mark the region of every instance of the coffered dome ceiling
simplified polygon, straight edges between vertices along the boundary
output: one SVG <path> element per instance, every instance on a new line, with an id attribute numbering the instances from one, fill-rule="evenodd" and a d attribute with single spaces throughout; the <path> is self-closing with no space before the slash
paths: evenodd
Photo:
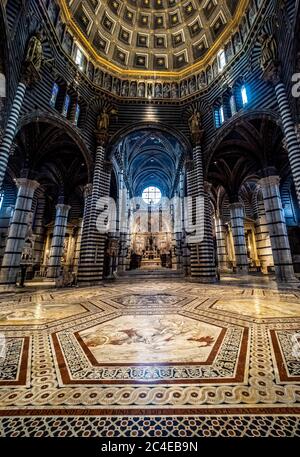
<path id="1" fill-rule="evenodd" d="M 168 72 L 179 73 L 193 65 L 208 58 L 217 51 L 235 26 L 237 26 L 248 4 L 248 0 L 60 0 L 61 4 L 71 30 L 89 50 L 93 57 L 113 70 L 126 74 L 141 72 L 143 74 L 158 72 Z"/>

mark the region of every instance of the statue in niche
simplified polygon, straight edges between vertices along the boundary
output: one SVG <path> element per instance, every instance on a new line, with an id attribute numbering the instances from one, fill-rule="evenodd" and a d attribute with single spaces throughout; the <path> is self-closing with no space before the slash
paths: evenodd
<path id="1" fill-rule="evenodd" d="M 121 94 L 123 96 L 128 96 L 129 88 L 129 84 L 128 80 L 124 81 L 123 80 Z"/>
<path id="2" fill-rule="evenodd" d="M 256 15 L 255 6 L 254 2 L 251 2 L 249 9 L 249 16 L 248 14 L 250 24 L 252 25 L 255 19 L 255 13 Z"/>
<path id="3" fill-rule="evenodd" d="M 72 46 L 72 38 L 71 36 L 67 31 L 64 39 L 63 46 L 65 50 L 68 54 L 71 54 Z"/>
<path id="4" fill-rule="evenodd" d="M 207 68 L 207 80 L 209 84 L 212 80 L 212 70 L 210 66 Z"/>
<path id="5" fill-rule="evenodd" d="M 138 86 L 138 97 L 145 97 L 145 83 L 139 83 Z"/>
<path id="6" fill-rule="evenodd" d="M 170 85 L 171 84 L 167 83 L 165 85 L 164 83 L 163 90 L 163 98 L 168 98 L 170 97 L 170 93 L 171 89 L 170 90 Z"/>
<path id="7" fill-rule="evenodd" d="M 246 19 L 244 18 L 241 24 L 241 29 L 240 27 L 241 33 L 243 38 L 245 39 L 248 31 L 248 25 Z"/>
<path id="8" fill-rule="evenodd" d="M 99 131 L 103 131 L 107 132 L 109 127 L 109 122 L 110 120 L 109 115 L 106 108 L 104 108 L 102 112 L 98 115 L 97 120 L 97 130 Z"/>
<path id="9" fill-rule="evenodd" d="M 103 72 L 98 68 L 97 67 L 94 73 L 94 83 L 101 86 L 102 84 Z"/>
<path id="10" fill-rule="evenodd" d="M 88 68 L 88 76 L 91 81 L 93 80 L 94 68 L 92 63 L 90 62 L 89 61 Z"/>
<path id="11" fill-rule="evenodd" d="M 237 32 L 236 33 L 234 36 L 234 46 L 235 52 L 238 52 L 241 48 L 242 44 L 240 34 L 241 33 Z"/>
<path id="12" fill-rule="evenodd" d="M 137 86 L 136 82 L 131 82 L 130 89 L 130 96 L 132 97 L 136 97 L 137 91 Z"/>
<path id="13" fill-rule="evenodd" d="M 104 89 L 108 90 L 109 92 L 111 89 L 111 76 L 109 74 L 105 74 L 104 79 Z"/>
<path id="14" fill-rule="evenodd" d="M 32 36 L 29 41 L 28 43 L 25 61 L 26 64 L 32 64 L 37 72 L 41 71 L 40 70 L 43 58 L 42 36 L 42 32 L 37 32 L 36 35 Z"/>
<path id="15" fill-rule="evenodd" d="M 192 137 L 194 135 L 198 135 L 201 130 L 201 118 L 200 113 L 195 110 L 189 118 L 188 123 L 189 121 L 189 126 Z"/>
<path id="16" fill-rule="evenodd" d="M 195 80 L 194 77 L 190 79 L 189 82 L 189 93 L 191 94 L 195 92 L 196 90 Z"/>
<path id="17" fill-rule="evenodd" d="M 112 108 L 109 112 L 107 108 L 103 108 L 103 111 L 98 115 L 97 120 L 97 131 L 100 132 L 108 132 L 110 121 L 110 116 L 117 115 L 117 110 L 113 109 Z"/>
<path id="18" fill-rule="evenodd" d="M 261 49 L 260 64 L 261 68 L 264 72 L 271 63 L 277 61 L 278 59 L 278 50 L 276 41 L 273 35 L 269 35 L 265 33 L 264 33 L 259 36 L 258 40 L 261 45 Z"/>
<path id="19" fill-rule="evenodd" d="M 231 40 L 225 45 L 225 53 L 227 62 L 229 62 L 233 56 L 234 52 L 233 54 L 233 48 Z"/>
<path id="20" fill-rule="evenodd" d="M 153 86 L 151 83 L 147 85 L 147 97 L 150 97 L 151 98 L 153 94 Z"/>
<path id="21" fill-rule="evenodd" d="M 113 84 L 112 91 L 114 94 L 119 95 L 120 87 L 120 83 L 118 79 L 116 78 L 114 78 Z"/>
<path id="22" fill-rule="evenodd" d="M 155 96 L 156 98 L 160 98 L 162 95 L 162 89 L 161 84 L 156 84 L 155 87 Z"/>
<path id="23" fill-rule="evenodd" d="M 204 87 L 206 86 L 205 78 L 205 74 L 203 70 L 198 76 L 197 80 L 198 90 L 200 90 Z"/>
<path id="24" fill-rule="evenodd" d="M 171 88 L 171 98 L 174 98 L 172 99 L 178 98 L 178 88 L 176 83 L 172 83 Z"/>
<path id="25" fill-rule="evenodd" d="M 183 97 L 189 94 L 188 93 L 187 81 L 183 81 L 181 87 L 181 96 Z"/>
<path id="26" fill-rule="evenodd" d="M 216 58 L 213 62 L 212 67 L 213 76 L 216 77 L 217 77 L 217 76 L 219 72 L 218 63 L 217 59 Z"/>

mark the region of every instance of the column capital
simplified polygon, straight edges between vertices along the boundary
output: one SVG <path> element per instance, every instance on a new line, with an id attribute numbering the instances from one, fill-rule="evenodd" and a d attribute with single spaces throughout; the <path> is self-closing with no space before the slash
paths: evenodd
<path id="1" fill-rule="evenodd" d="M 266 187 L 275 186 L 279 186 L 281 179 L 278 175 L 272 175 L 274 176 L 270 176 L 262 178 L 258 181 L 258 185 L 265 188 Z"/>
<path id="2" fill-rule="evenodd" d="M 27 179 L 29 178 L 18 178 L 14 180 L 18 188 L 24 188 L 24 187 L 29 189 L 30 188 L 33 190 L 37 189 L 40 185 L 38 181 Z"/>
<path id="3" fill-rule="evenodd" d="M 229 209 L 232 210 L 239 209 L 243 209 L 244 211 L 244 204 L 240 202 L 234 202 L 229 204 Z"/>
<path id="4" fill-rule="evenodd" d="M 41 75 L 40 73 L 35 67 L 32 63 L 28 62 L 24 63 L 23 62 L 22 69 L 21 79 L 20 82 L 22 83 L 27 87 L 31 86 L 40 81 L 41 81 Z"/>
<path id="5" fill-rule="evenodd" d="M 262 78 L 266 81 L 270 82 L 271 84 L 275 86 L 282 82 L 281 79 L 280 75 L 281 71 L 281 63 L 278 61 L 272 60 L 266 68 L 264 69 Z"/>
<path id="6" fill-rule="evenodd" d="M 196 147 L 197 146 L 201 146 L 203 137 L 204 135 L 204 130 L 199 130 L 191 133 L 192 145 Z"/>
<path id="7" fill-rule="evenodd" d="M 204 181 L 204 190 L 206 193 L 210 193 L 212 186 L 212 184 L 210 182 L 206 181 Z"/>
<path id="8" fill-rule="evenodd" d="M 95 134 L 96 138 L 97 146 L 101 146 L 104 147 L 107 145 L 109 138 L 109 134 L 107 131 L 103 130 L 95 130 Z"/>
<path id="9" fill-rule="evenodd" d="M 56 211 L 61 210 L 61 212 L 66 212 L 64 213 L 70 212 L 68 211 L 72 208 L 70 207 L 72 206 L 64 204 L 60 203 L 56 205 L 56 210 L 58 210 Z"/>
<path id="10" fill-rule="evenodd" d="M 194 160 L 191 159 L 187 159 L 185 163 L 186 170 L 188 171 L 192 171 L 194 168 Z"/>
<path id="11" fill-rule="evenodd" d="M 91 195 L 92 193 L 93 188 L 93 184 L 91 183 L 89 183 L 84 186 L 84 199 L 85 199 Z"/>

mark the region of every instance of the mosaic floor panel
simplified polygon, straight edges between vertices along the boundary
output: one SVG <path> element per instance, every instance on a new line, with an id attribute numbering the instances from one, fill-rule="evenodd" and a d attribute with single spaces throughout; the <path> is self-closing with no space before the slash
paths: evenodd
<path id="1" fill-rule="evenodd" d="M 78 288 L 40 293 L 27 293 L 0 298 L 0 436 L 295 436 L 300 436 L 300 290 L 281 291 L 269 289 L 211 286 L 182 282 L 150 281 L 142 282 L 115 283 L 91 288 Z"/>

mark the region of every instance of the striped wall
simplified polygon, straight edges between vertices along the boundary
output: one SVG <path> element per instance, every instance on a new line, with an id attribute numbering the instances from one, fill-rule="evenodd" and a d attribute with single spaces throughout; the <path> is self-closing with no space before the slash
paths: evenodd
<path id="1" fill-rule="evenodd" d="M 108 195 L 109 191 L 110 174 L 98 165 L 97 156 L 101 155 L 102 165 L 107 151 L 97 149 L 94 133 L 96 120 L 101 103 L 111 103 L 118 108 L 118 117 L 112 120 L 110 133 L 117 137 L 119 130 L 142 123 L 159 123 L 177 130 L 189 140 L 188 112 L 196 106 L 201 106 L 202 122 L 205 133 L 201 153 L 204 171 L 196 161 L 194 175 L 188 172 L 188 194 L 199 195 L 204 191 L 201 186 L 205 176 L 206 165 L 209 158 L 211 145 L 217 135 L 226 129 L 226 123 L 219 129 L 215 128 L 213 114 L 213 106 L 231 86 L 236 88 L 242 74 L 249 91 L 249 104 L 235 115 L 237 119 L 249 110 L 264 110 L 277 116 L 281 114 L 288 144 L 290 160 L 296 187 L 300 190 L 300 152 L 298 143 L 293 132 L 294 120 L 289 111 L 289 105 L 292 101 L 290 95 L 290 58 L 292 51 L 293 17 L 294 1 L 287 1 L 285 10 L 280 12 L 279 31 L 282 37 L 280 41 L 280 52 L 283 57 L 283 80 L 286 87 L 278 85 L 275 92 L 273 86 L 261 78 L 261 71 L 256 67 L 259 50 L 257 43 L 257 34 L 262 21 L 254 26 L 242 50 L 227 66 L 224 74 L 220 74 L 202 93 L 192 96 L 186 100 L 173 103 L 161 101 L 149 102 L 115 98 L 95 87 L 84 74 L 80 74 L 80 83 L 78 87 L 79 98 L 82 110 L 79 126 L 74 128 L 84 141 L 95 164 L 93 197 L 86 199 L 86 212 L 83 223 L 80 274 L 82 282 L 97 281 L 101 278 L 106 237 L 101 238 L 94 228 L 96 215 L 95 202 L 99 195 Z M 19 117 L 19 126 L 25 116 L 38 111 L 62 117 L 60 111 L 50 107 L 49 103 L 53 81 L 59 81 L 63 91 L 67 86 L 71 96 L 74 97 L 74 80 L 76 68 L 71 58 L 63 51 L 62 42 L 63 33 L 58 37 L 58 21 L 49 18 L 47 8 L 49 2 L 11 0 L 7 1 L 7 14 L 10 44 L 10 67 L 9 108 L 10 118 L 7 124 L 6 138 L 0 147 L 0 184 L 5 175 L 7 159 Z M 25 89 L 19 84 L 21 76 L 21 64 L 28 37 L 34 32 L 35 22 L 28 26 L 23 8 L 25 4 L 30 17 L 38 18 L 37 23 L 45 24 L 44 54 L 46 59 L 54 59 L 55 66 L 43 65 L 42 80 L 25 93 Z M 213 248 L 209 241 L 206 248 L 210 254 L 205 254 L 202 261 L 198 251 L 192 248 L 191 261 L 192 275 L 213 277 L 213 267 L 204 265 L 212 256 Z M 271 259 L 262 207 L 258 209 L 259 216 L 256 222 L 256 236 L 260 258 Z M 282 188 L 282 198 L 286 213 L 286 219 L 289 225 L 298 222 L 292 221 L 292 200 L 286 189 Z M 70 219 L 75 222 L 82 217 L 82 204 L 77 197 L 70 200 Z M 2 246 L 7 232 L 8 218 L 4 215 L 0 220 L 0 233 L 5 233 L 2 237 Z M 41 253 L 43 237 L 40 221 L 35 228 L 38 237 L 37 252 Z M 43 205 L 42 199 L 37 199 L 35 217 L 42 221 Z M 222 209 L 224 223 L 231 218 L 227 201 Z M 253 218 L 253 209 L 248 201 L 244 201 L 247 218 Z M 271 17 L 275 2 L 271 1 L 266 4 L 266 15 Z M 183 255 L 187 270 L 190 259 L 187 246 Z M 12 190 L 5 184 L 5 199 Z M 210 227 L 211 222 L 207 218 L 205 227 Z M 55 213 L 50 216 L 54 221 Z"/>

